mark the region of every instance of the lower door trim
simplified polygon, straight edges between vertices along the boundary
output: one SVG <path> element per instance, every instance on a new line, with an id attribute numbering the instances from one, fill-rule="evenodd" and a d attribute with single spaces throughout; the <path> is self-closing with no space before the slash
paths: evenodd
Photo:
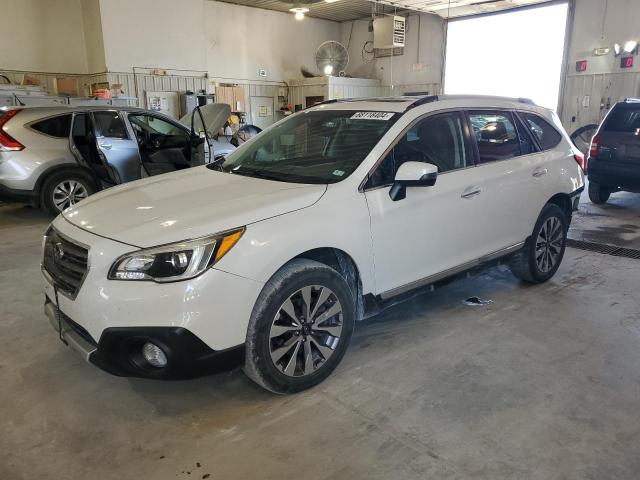
<path id="1" fill-rule="evenodd" d="M 435 283 L 439 281 L 477 267 L 481 265 L 511 254 L 522 248 L 525 243 L 524 241 L 511 246 L 491 253 L 483 256 L 477 259 L 432 275 L 384 292 L 379 295 L 381 299 L 386 300 L 409 291 Z"/>

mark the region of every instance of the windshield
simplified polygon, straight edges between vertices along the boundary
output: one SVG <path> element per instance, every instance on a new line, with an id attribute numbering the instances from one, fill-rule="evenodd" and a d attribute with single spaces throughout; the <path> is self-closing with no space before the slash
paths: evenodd
<path id="1" fill-rule="evenodd" d="M 338 110 L 301 112 L 289 118 L 273 128 L 259 135 L 243 148 L 230 154 L 222 165 L 222 169 L 227 172 L 288 182 L 326 184 L 339 182 L 349 176 L 360 164 L 395 121 L 398 114 L 382 112 L 365 112 Z"/>

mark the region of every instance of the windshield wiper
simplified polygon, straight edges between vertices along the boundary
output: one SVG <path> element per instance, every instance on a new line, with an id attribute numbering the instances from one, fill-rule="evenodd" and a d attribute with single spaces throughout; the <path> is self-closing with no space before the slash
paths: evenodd
<path id="1" fill-rule="evenodd" d="M 241 175 L 261 178 L 271 180 L 283 182 L 291 182 L 291 180 L 288 180 L 277 174 L 257 169 L 251 169 L 244 167 L 240 167 L 229 170 L 229 173 L 237 174 Z"/>

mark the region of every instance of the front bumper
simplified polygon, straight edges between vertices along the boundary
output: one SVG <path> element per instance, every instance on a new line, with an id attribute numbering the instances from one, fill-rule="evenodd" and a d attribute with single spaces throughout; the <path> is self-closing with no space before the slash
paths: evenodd
<path id="1" fill-rule="evenodd" d="M 45 310 L 55 329 L 61 323 L 63 332 L 61 336 L 88 361 L 111 373 L 118 375 L 168 379 L 187 378 L 215 372 L 241 361 L 248 323 L 256 300 L 263 287 L 262 283 L 213 269 L 191 280 L 161 284 L 152 282 L 107 280 L 107 274 L 114 259 L 136 248 L 101 237 L 80 229 L 59 216 L 53 223 L 53 228 L 75 242 L 88 246 L 88 271 L 74 299 L 58 290 L 58 298 L 61 320 L 57 318 L 56 295 L 50 276 L 43 272 L 43 287 L 46 297 Z M 136 356 L 147 340 L 162 347 L 169 361 L 164 369 L 149 369 L 136 360 Z"/>
<path id="2" fill-rule="evenodd" d="M 244 359 L 244 349 L 242 345 L 221 351 L 215 351 L 210 348 L 191 332 L 181 327 L 130 327 L 108 328 L 102 334 L 98 343 L 82 327 L 56 308 L 53 302 L 45 297 L 45 314 L 63 342 L 80 354 L 82 358 L 109 373 L 119 376 L 172 380 L 186 379 L 229 370 L 241 364 Z M 157 368 L 148 364 L 140 354 L 142 347 L 147 341 L 161 347 L 168 360 L 167 367 Z"/>

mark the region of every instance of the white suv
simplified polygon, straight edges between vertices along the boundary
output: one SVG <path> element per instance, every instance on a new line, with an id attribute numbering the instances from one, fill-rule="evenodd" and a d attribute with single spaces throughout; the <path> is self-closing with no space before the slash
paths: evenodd
<path id="1" fill-rule="evenodd" d="M 534 284 L 552 278 L 563 258 L 567 229 L 583 187 L 582 154 L 573 146 L 555 114 L 526 100 L 463 96 L 441 96 L 326 102 L 279 122 L 226 157 L 223 162 L 119 186 L 97 194 L 68 209 L 53 222 L 44 239 L 42 268 L 46 298 L 45 311 L 62 339 L 96 365 L 114 374 L 163 379 L 193 377 L 242 361 L 247 375 L 265 388 L 280 393 L 301 391 L 320 382 L 336 368 L 346 351 L 356 321 L 380 310 L 389 300 L 482 265 L 506 259 L 517 277 Z"/>

